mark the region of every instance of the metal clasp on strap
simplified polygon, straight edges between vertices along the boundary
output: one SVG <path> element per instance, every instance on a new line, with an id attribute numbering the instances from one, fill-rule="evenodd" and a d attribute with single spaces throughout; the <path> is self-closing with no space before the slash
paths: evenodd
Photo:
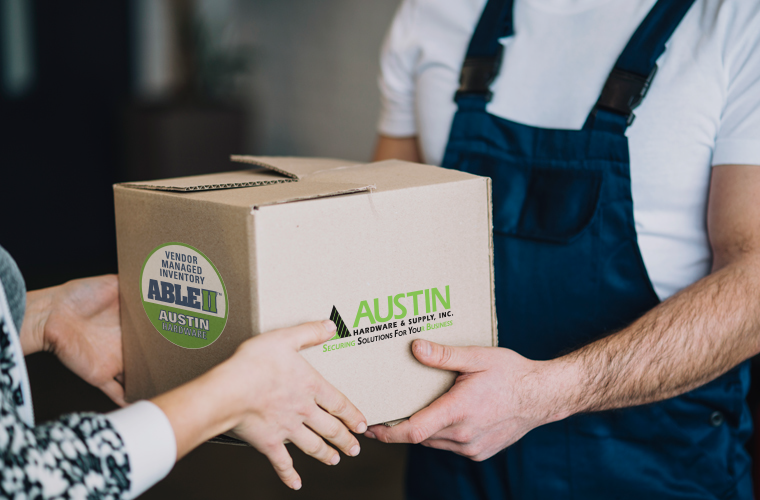
<path id="1" fill-rule="evenodd" d="M 460 85 L 455 95 L 455 99 L 463 95 L 469 94 L 482 95 L 486 101 L 490 101 L 492 97 L 490 86 L 498 74 L 501 63 L 503 51 L 501 47 L 494 57 L 467 57 L 464 61 L 460 75 Z"/>
<path id="2" fill-rule="evenodd" d="M 635 117 L 633 111 L 642 101 L 646 94 L 657 71 L 656 64 L 648 76 L 644 76 L 615 68 L 610 74 L 605 84 L 600 97 L 596 105 L 596 109 L 602 109 L 626 116 L 629 127 L 632 124 Z"/>

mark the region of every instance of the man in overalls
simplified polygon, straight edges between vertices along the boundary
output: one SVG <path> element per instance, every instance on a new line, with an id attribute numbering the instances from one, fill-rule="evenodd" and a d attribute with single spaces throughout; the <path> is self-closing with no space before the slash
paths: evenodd
<path id="1" fill-rule="evenodd" d="M 524 0 L 502 0 L 404 0 L 384 45 L 380 83 L 384 102 L 376 159 L 397 158 L 432 163 L 492 178 L 495 278 L 500 348 L 448 347 L 421 340 L 413 342 L 413 354 L 425 365 L 461 373 L 453 389 L 396 428 L 372 427 L 366 435 L 388 442 L 422 443 L 410 451 L 406 493 L 412 499 L 752 499 L 750 460 L 744 446 L 753 429 L 745 398 L 749 383 L 748 359 L 760 351 L 760 2 L 751 0 Z"/>

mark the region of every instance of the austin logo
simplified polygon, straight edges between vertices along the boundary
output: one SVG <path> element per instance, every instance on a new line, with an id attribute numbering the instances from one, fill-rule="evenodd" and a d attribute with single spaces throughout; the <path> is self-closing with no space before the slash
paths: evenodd
<path id="1" fill-rule="evenodd" d="M 335 323 L 337 330 L 333 338 L 329 340 L 334 340 L 342 338 L 350 337 L 351 335 L 344 322 L 337 310 L 337 309 L 334 305 L 329 319 Z"/>

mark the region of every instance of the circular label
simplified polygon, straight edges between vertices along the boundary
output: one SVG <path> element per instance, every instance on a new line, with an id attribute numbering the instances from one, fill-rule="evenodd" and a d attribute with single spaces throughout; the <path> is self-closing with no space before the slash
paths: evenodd
<path id="1" fill-rule="evenodd" d="M 140 275 L 140 288 L 144 309 L 152 324 L 167 340 L 181 347 L 193 349 L 206 347 L 214 342 L 222 333 L 227 322 L 228 304 L 226 289 L 221 275 L 214 265 L 203 253 L 191 246 L 183 243 L 173 242 L 158 246 L 146 258 Z"/>

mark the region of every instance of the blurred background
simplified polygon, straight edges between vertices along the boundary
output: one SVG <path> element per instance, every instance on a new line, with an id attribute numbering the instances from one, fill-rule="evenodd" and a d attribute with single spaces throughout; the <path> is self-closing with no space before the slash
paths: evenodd
<path id="1" fill-rule="evenodd" d="M 0 0 L 0 211 L 3 215 L 0 242 L 16 259 L 31 289 L 55 285 L 76 277 L 117 272 L 112 183 L 237 169 L 227 158 L 232 154 L 327 156 L 367 162 L 373 147 L 379 100 L 376 82 L 379 47 L 400 0 L 75 0 Z M 400 446 L 385 446 L 362 439 L 362 454 L 335 467 L 324 466 L 292 450 L 305 489 L 296 494 L 281 485 L 263 456 L 249 448 L 207 443 L 185 458 L 165 480 L 141 497 L 147 499 L 334 498 L 400 499 L 406 449 Z M 73 411 L 110 411 L 115 405 L 62 367 L 51 354 L 41 353 L 28 358 L 37 421 L 45 421 Z"/>

